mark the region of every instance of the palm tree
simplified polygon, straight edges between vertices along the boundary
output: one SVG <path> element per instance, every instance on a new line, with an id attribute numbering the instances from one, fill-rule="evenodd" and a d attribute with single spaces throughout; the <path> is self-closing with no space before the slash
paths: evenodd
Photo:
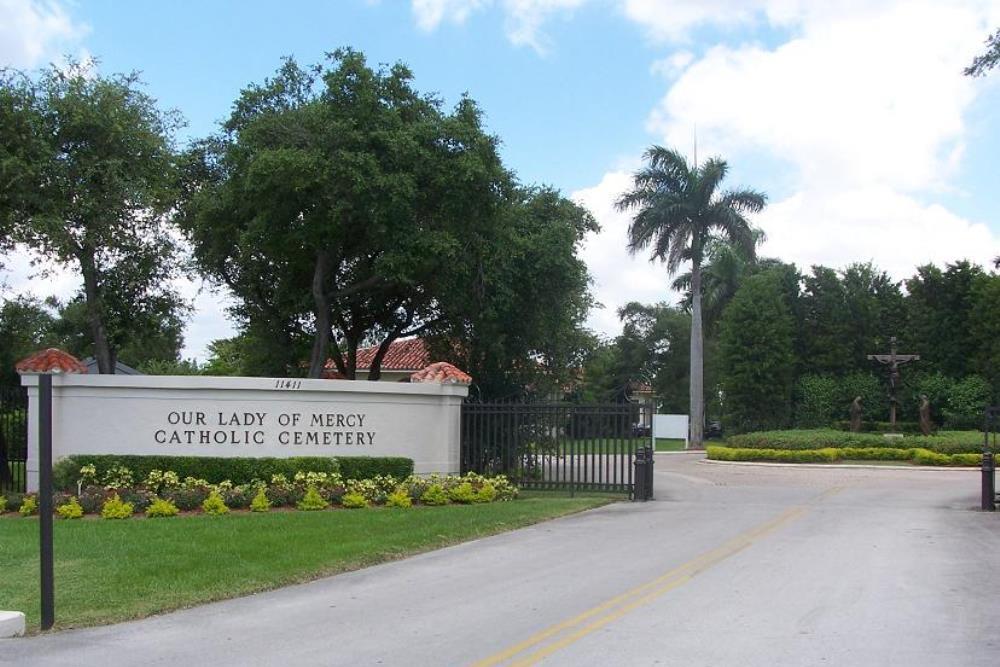
<path id="1" fill-rule="evenodd" d="M 724 239 L 714 235 L 707 241 L 703 256 L 705 262 L 702 267 L 702 289 L 703 323 L 706 330 L 710 333 L 718 322 L 724 309 L 742 283 L 757 268 L 757 257 L 747 256 L 744 248 L 730 244 Z M 688 271 L 678 276 L 672 283 L 672 289 L 684 293 L 680 306 L 687 312 L 691 311 L 692 296 L 690 290 L 692 273 Z M 754 227 L 754 249 L 759 248 L 765 239 L 765 233 L 761 230 Z"/>
<path id="2" fill-rule="evenodd" d="M 632 190 L 623 194 L 615 204 L 619 211 L 635 211 L 628 230 L 629 252 L 635 254 L 651 248 L 651 260 L 665 261 L 670 275 L 676 274 L 684 262 L 691 261 L 690 420 L 690 444 L 699 449 L 703 443 L 704 413 L 704 348 L 702 328 L 702 266 L 710 239 L 717 237 L 737 248 L 747 257 L 755 257 L 755 232 L 745 215 L 759 213 L 765 207 L 766 197 L 762 192 L 747 189 L 718 191 L 728 171 L 727 162 L 713 157 L 700 166 L 689 164 L 678 151 L 654 145 L 643 154 L 647 165 L 634 175 Z"/>

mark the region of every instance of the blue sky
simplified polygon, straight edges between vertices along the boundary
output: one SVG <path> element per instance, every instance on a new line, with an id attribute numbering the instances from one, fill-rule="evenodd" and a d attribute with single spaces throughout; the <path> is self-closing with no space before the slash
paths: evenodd
<path id="1" fill-rule="evenodd" d="M 690 151 L 696 126 L 700 156 L 719 152 L 731 162 L 731 185 L 749 185 L 768 192 L 771 204 L 758 221 L 769 235 L 765 252 L 800 264 L 825 263 L 839 268 L 853 261 L 873 261 L 902 279 L 918 264 L 969 258 L 983 263 L 1000 253 L 1000 205 L 996 197 L 995 155 L 1000 154 L 1000 73 L 973 81 L 960 73 L 1000 21 L 999 0 L 845 0 L 834 3 L 788 0 L 343 0 L 332 2 L 165 2 L 0 0 L 0 62 L 30 70 L 68 54 L 99 57 L 102 72 L 138 70 L 161 105 L 179 109 L 188 122 L 181 141 L 211 133 L 243 86 L 268 76 L 286 54 L 310 64 L 341 45 L 361 49 L 373 63 L 403 61 L 413 69 L 419 90 L 438 93 L 451 105 L 466 91 L 484 108 L 489 129 L 502 138 L 504 160 L 527 183 L 552 184 L 589 207 L 605 230 L 589 240 L 582 252 L 594 276 L 596 297 L 606 306 L 591 315 L 591 327 L 611 336 L 619 329 L 613 310 L 627 300 L 672 300 L 664 269 L 624 253 L 625 218 L 611 207 L 648 145 L 660 142 Z M 185 284 L 198 309 L 187 331 L 187 355 L 203 356 L 205 343 L 230 332 L 220 295 Z M 71 272 L 43 285 L 29 279 L 25 254 L 5 277 L 10 291 L 71 292 L 78 279 Z"/>

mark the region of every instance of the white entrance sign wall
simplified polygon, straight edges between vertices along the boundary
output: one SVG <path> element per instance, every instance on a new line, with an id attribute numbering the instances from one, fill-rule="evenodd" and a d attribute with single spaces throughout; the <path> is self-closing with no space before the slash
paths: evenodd
<path id="1" fill-rule="evenodd" d="M 689 416 L 680 414 L 654 414 L 652 429 L 654 439 L 659 438 L 683 439 L 686 447 L 689 443 L 688 439 L 689 433 Z"/>
<path id="2" fill-rule="evenodd" d="M 369 382 L 365 381 L 169 376 L 59 375 L 53 377 L 53 461 L 72 454 L 112 454 L 247 457 L 337 456 L 394 456 L 412 458 L 416 473 L 459 473 L 461 404 L 469 387 L 457 384 Z M 27 468 L 29 492 L 38 487 L 38 375 L 22 375 L 29 397 L 28 460 Z"/>

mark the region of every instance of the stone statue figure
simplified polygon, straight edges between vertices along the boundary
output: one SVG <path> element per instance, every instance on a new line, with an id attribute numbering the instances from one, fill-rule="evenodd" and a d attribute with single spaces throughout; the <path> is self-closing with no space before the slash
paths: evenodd
<path id="1" fill-rule="evenodd" d="M 919 409 L 919 423 L 922 434 L 926 436 L 932 434 L 934 427 L 930 415 L 930 405 L 929 400 L 926 394 L 922 394 Z"/>
<path id="2" fill-rule="evenodd" d="M 861 401 L 861 396 L 856 396 L 852 402 L 850 408 L 850 430 L 853 432 L 860 432 L 862 428 L 862 421 L 863 409 Z"/>

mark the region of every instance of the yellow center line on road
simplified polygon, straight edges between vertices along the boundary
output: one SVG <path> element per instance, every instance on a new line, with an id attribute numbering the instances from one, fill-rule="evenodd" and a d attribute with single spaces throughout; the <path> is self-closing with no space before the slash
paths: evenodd
<path id="1" fill-rule="evenodd" d="M 554 625 L 494 655 L 474 663 L 471 667 L 493 667 L 508 661 L 565 631 L 582 626 L 577 630 L 531 654 L 514 661 L 511 665 L 532 665 L 635 609 L 646 604 L 689 581 L 695 576 L 721 561 L 733 556 L 784 525 L 808 513 L 808 507 L 798 506 L 789 509 L 772 519 L 742 533 L 719 547 L 704 553 L 648 582 L 610 599 L 576 616 Z M 842 487 L 833 487 L 811 500 L 809 504 L 814 504 L 840 491 Z"/>

